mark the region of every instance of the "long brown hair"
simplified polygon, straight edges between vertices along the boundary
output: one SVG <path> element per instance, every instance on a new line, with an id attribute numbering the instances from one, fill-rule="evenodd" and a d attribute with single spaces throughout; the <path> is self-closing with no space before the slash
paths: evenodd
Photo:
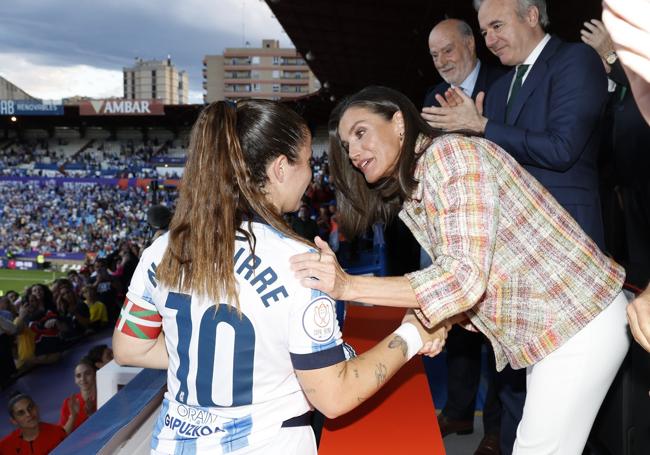
<path id="1" fill-rule="evenodd" d="M 370 86 L 342 100 L 331 113 L 329 120 L 329 156 L 331 177 L 336 189 L 336 197 L 340 215 L 339 226 L 346 236 L 354 237 L 365 232 L 367 228 L 377 221 L 388 223 L 398 212 L 404 200 L 408 199 L 418 183 L 413 176 L 417 159 L 438 133 L 423 120 L 414 105 L 406 96 L 395 90 L 379 86 Z M 402 113 L 405 128 L 403 141 L 396 166 L 392 175 L 372 185 L 367 183 L 362 173 L 351 165 L 346 147 L 342 143 L 338 130 L 339 122 L 347 110 L 352 107 L 364 108 L 390 121 L 398 110 Z M 423 144 L 417 142 L 421 134 L 428 138 Z"/>
<path id="2" fill-rule="evenodd" d="M 237 284 L 234 269 L 235 235 L 244 235 L 253 251 L 256 242 L 249 225 L 257 215 L 284 235 L 304 243 L 287 225 L 265 196 L 264 187 L 268 180 L 266 170 L 269 163 L 280 155 L 285 155 L 291 164 L 298 160 L 300 150 L 310 134 L 305 121 L 297 114 L 279 103 L 266 100 L 248 100 L 237 104 L 221 101 L 210 104 L 200 114 L 192 130 L 188 155 L 180 187 L 178 204 L 170 224 L 168 245 L 156 274 L 161 283 L 171 289 L 203 295 L 218 304 L 222 301 L 235 302 L 238 309 Z M 247 230 L 241 227 L 243 221 L 249 221 Z"/>

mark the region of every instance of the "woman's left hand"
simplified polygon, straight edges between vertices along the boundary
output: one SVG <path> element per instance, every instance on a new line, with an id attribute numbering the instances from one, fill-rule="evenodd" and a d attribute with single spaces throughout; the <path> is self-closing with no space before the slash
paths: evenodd
<path id="1" fill-rule="evenodd" d="M 347 291 L 350 284 L 351 276 L 346 273 L 341 267 L 338 262 L 336 256 L 327 243 L 319 237 L 315 237 L 314 241 L 317 247 L 321 251 L 317 252 L 299 254 L 291 257 L 290 261 L 292 270 L 303 286 L 321 291 L 327 294 L 332 298 L 336 300 L 345 300 Z"/>

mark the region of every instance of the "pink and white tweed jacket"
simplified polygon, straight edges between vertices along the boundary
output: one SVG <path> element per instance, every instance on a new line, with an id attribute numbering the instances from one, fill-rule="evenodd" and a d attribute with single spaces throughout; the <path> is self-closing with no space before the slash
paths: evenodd
<path id="1" fill-rule="evenodd" d="M 410 200 L 406 201 L 399 215 L 432 258 L 433 264 L 426 269 L 407 274 L 421 308 L 417 313 L 429 326 L 464 311 L 475 326 L 489 338 L 494 348 L 497 369 L 502 370 L 508 362 L 514 368 L 523 368 L 536 363 L 564 343 L 601 312 L 620 292 L 625 274 L 622 268 L 602 253 L 595 244 L 544 187 L 499 146 L 485 139 L 455 135 L 445 135 L 434 140 L 418 161 L 414 175 L 419 183 Z"/>

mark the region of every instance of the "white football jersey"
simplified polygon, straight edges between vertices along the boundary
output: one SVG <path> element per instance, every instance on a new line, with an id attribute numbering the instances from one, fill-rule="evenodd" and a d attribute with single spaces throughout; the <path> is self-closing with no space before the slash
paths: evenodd
<path id="1" fill-rule="evenodd" d="M 235 249 L 235 269 L 239 290 L 240 315 L 229 302 L 214 302 L 201 296 L 184 294 L 165 288 L 156 280 L 155 271 L 168 245 L 168 234 L 162 236 L 144 251 L 131 282 L 118 326 L 126 324 L 134 331 L 141 327 L 150 331 L 161 324 L 169 357 L 168 386 L 159 418 L 153 432 L 152 449 L 156 453 L 247 453 L 251 452 L 270 453 L 263 449 L 277 438 L 283 421 L 311 410 L 294 371 L 323 368 L 345 360 L 347 352 L 342 342 L 333 299 L 319 292 L 302 287 L 289 267 L 289 257 L 310 250 L 308 246 L 288 238 L 264 222 L 254 222 L 251 227 L 257 240 L 253 256 L 246 239 L 238 234 Z M 293 453 L 290 447 L 284 447 L 284 453 Z M 247 221 L 241 227 L 247 229 Z"/>

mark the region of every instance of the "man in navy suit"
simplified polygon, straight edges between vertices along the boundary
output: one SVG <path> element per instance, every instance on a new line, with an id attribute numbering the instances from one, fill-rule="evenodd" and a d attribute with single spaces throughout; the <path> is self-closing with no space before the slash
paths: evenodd
<path id="1" fill-rule="evenodd" d="M 607 97 L 607 81 L 603 66 L 597 53 L 583 43 L 567 43 L 544 32 L 549 23 L 545 0 L 480 0 L 478 19 L 487 47 L 507 66 L 513 67 L 511 71 L 495 82 L 488 91 L 483 112 L 483 96 L 478 96 L 476 102 L 457 89 L 448 94 L 452 105 L 431 109 L 427 120 L 432 126 L 448 131 L 464 131 L 484 136 L 502 147 L 539 180 L 601 248 L 605 245 L 598 189 L 597 156 L 600 135 L 598 128 Z M 515 371 L 508 368 L 499 374 L 500 396 L 503 405 L 501 425 L 501 446 L 503 454 L 511 453 L 525 398 L 525 374 L 523 370 Z"/>
<path id="2" fill-rule="evenodd" d="M 441 106 L 435 96 L 442 96 L 452 86 L 458 87 L 466 94 L 474 98 L 480 93 L 486 91 L 494 81 L 505 73 L 504 69 L 485 64 L 477 59 L 474 36 L 471 27 L 463 21 L 456 19 L 448 19 L 440 22 L 432 29 L 428 41 L 429 50 L 435 67 L 444 81 L 427 91 L 422 114 L 425 120 L 429 106 Z M 481 350 L 485 339 L 482 334 L 468 331 L 460 327 L 454 327 L 450 332 L 446 343 L 447 381 L 448 388 L 447 401 L 438 419 L 441 432 L 443 437 L 453 433 L 464 434 L 473 432 L 475 404 L 481 376 Z M 501 406 L 494 387 L 494 356 L 488 342 L 488 388 L 483 413 L 484 436 L 474 455 L 491 455 L 499 453 L 499 439 Z M 423 357 L 426 372 L 435 370 L 433 358 Z"/>
<path id="3" fill-rule="evenodd" d="M 600 59 L 593 49 L 582 43 L 567 43 L 544 32 L 548 19 L 544 0 L 486 0 L 480 3 L 479 21 L 487 47 L 506 65 L 514 68 L 497 81 L 488 92 L 484 112 L 482 112 L 482 97 L 477 97 L 476 104 L 459 92 L 454 92 L 461 102 L 457 107 L 432 109 L 428 120 L 432 126 L 449 131 L 466 131 L 484 136 L 501 146 L 541 182 L 568 211 L 599 246 L 603 247 L 603 231 L 598 192 L 598 180 L 596 161 L 599 144 L 598 126 L 607 97 L 607 79 Z"/>

